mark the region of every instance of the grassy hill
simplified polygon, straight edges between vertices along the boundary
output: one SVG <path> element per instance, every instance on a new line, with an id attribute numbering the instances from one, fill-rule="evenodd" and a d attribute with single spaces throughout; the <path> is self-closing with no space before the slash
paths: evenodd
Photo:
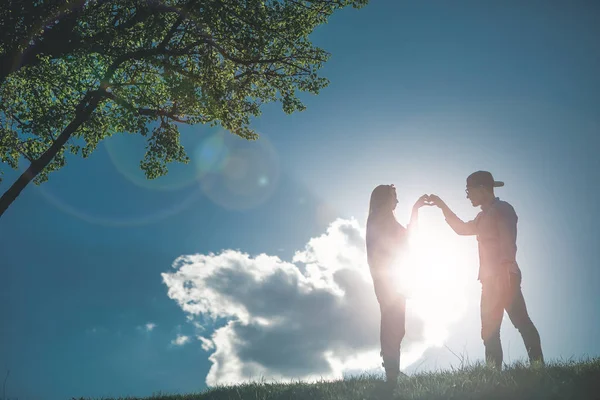
<path id="1" fill-rule="evenodd" d="M 583 361 L 573 361 L 549 363 L 545 368 L 529 368 L 521 364 L 516 364 L 500 372 L 487 369 L 480 365 L 471 366 L 453 370 L 418 374 L 413 376 L 400 378 L 392 399 L 421 400 L 463 399 L 482 400 L 506 399 L 510 400 L 549 399 L 562 399 L 600 400 L 600 358 Z M 384 383 L 381 377 L 365 376 L 330 382 L 281 384 L 267 383 L 252 383 L 235 386 L 214 388 L 201 393 L 181 395 L 161 395 L 148 398 L 146 400 L 305 400 L 348 400 L 389 399 L 382 388 Z"/>

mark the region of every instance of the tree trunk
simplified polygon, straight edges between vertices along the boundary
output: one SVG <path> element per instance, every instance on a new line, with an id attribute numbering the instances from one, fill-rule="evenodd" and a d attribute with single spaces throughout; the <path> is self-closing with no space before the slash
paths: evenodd
<path id="1" fill-rule="evenodd" d="M 61 133 L 49 148 L 37 159 L 32 162 L 28 168 L 11 186 L 0 198 L 0 218 L 8 208 L 16 199 L 22 191 L 52 160 L 58 152 L 65 144 L 74 132 L 86 121 L 87 121 L 92 113 L 96 108 L 101 98 L 97 93 L 92 95 L 90 92 L 82 101 L 78 107 L 74 118 L 71 122 Z"/>

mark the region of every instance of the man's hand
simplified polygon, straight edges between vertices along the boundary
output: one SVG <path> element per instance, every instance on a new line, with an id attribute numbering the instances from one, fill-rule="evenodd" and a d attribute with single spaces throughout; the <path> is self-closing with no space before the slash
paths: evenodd
<path id="1" fill-rule="evenodd" d="M 430 199 L 429 195 L 425 194 L 424 194 L 417 200 L 413 207 L 413 209 L 418 209 L 424 206 L 429 206 L 433 205 L 433 204 Z"/>
<path id="2" fill-rule="evenodd" d="M 439 208 L 443 210 L 446 209 L 448 209 L 448 207 L 444 201 L 441 198 L 434 194 L 430 194 L 428 197 L 430 204 L 431 205 L 437 206 Z"/>
<path id="3" fill-rule="evenodd" d="M 466 222 L 463 221 L 459 218 L 454 213 L 442 199 L 436 195 L 430 193 L 429 199 L 431 203 L 441 209 L 446 221 L 455 232 L 460 235 L 477 235 L 477 230 L 476 221 L 474 220 Z"/>

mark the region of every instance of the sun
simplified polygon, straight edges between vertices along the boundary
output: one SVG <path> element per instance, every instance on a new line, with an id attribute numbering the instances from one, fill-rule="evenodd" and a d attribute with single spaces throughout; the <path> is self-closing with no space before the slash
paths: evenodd
<path id="1" fill-rule="evenodd" d="M 424 321 L 425 329 L 424 333 L 427 344 L 431 346 L 441 346 L 447 337 L 450 326 L 461 319 L 465 313 L 469 294 L 466 293 L 476 273 L 477 255 L 474 241 L 457 235 L 449 228 L 442 217 L 433 210 L 424 213 L 420 218 L 418 230 L 410 235 L 408 251 L 398 263 L 395 277 L 397 289 L 407 296 L 407 313 L 413 313 Z"/>

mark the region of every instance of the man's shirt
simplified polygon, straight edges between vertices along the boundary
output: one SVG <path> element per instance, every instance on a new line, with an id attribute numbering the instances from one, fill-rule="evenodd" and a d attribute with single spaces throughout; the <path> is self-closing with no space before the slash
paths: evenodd
<path id="1" fill-rule="evenodd" d="M 508 271 L 516 273 L 520 272 L 516 259 L 517 246 L 516 245 L 518 217 L 513 207 L 508 203 L 496 198 L 492 204 L 481 211 L 474 220 L 464 222 L 454 214 L 448 215 L 446 221 L 458 235 L 477 235 L 480 262 L 478 279 L 483 281 Z"/>

